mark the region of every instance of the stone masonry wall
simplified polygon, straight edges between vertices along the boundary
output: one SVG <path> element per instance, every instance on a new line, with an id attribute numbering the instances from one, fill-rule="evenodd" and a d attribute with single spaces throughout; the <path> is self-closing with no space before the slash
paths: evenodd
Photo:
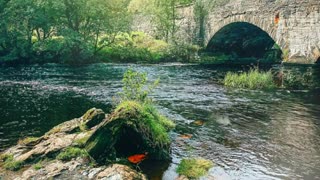
<path id="1" fill-rule="evenodd" d="M 224 6 L 216 7 L 211 11 L 206 19 L 205 36 L 205 44 L 207 44 L 210 40 L 220 29 L 229 24 L 235 22 L 247 22 L 257 26 L 268 33 L 282 49 L 287 59 L 287 61 L 295 63 L 314 63 L 320 56 L 320 0 L 232 0 Z M 187 7 L 178 7 L 178 17 L 176 21 L 178 26 L 180 27 L 176 35 L 181 41 L 194 42 L 198 35 L 199 28 L 195 20 L 195 16 L 193 10 L 193 6 L 189 6 Z M 139 30 L 146 29 L 149 28 L 144 27 Z M 145 24 L 147 22 L 140 22 Z"/>

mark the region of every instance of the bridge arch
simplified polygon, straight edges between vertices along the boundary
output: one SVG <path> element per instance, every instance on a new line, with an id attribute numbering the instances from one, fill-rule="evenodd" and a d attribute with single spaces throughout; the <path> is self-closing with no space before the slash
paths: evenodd
<path id="1" fill-rule="evenodd" d="M 283 53 L 282 49 L 270 35 L 270 34 L 259 27 L 251 23 L 243 22 L 233 22 L 224 26 L 215 33 L 207 44 L 206 48 L 206 52 L 213 55 L 229 55 L 233 58 L 240 60 L 245 60 L 241 63 L 255 62 L 257 60 L 263 60 L 264 63 L 279 62 L 281 61 L 281 57 Z"/>
<path id="2" fill-rule="evenodd" d="M 272 15 L 269 17 L 264 17 L 254 16 L 247 14 L 235 15 L 225 18 L 210 17 L 208 22 L 207 24 L 206 31 L 205 44 L 208 45 L 208 44 L 214 35 L 227 25 L 234 23 L 248 23 L 253 25 L 259 28 L 268 34 L 282 50 L 284 50 L 288 49 L 288 43 L 285 39 L 286 30 L 282 28 L 278 28 L 284 26 L 280 24 L 286 23 L 284 22 L 286 21 L 282 21 L 279 13 L 275 13 L 277 14 Z M 214 19 L 220 19 L 220 21 L 215 21 Z M 210 19 L 213 19 L 213 21 L 210 21 Z"/>

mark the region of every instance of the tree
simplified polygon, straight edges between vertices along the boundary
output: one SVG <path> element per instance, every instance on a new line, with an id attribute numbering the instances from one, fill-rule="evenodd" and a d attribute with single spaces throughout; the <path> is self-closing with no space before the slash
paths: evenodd
<path id="1" fill-rule="evenodd" d="M 2 22 L 1 24 L 3 28 L 1 32 L 2 40 L 1 39 L 2 48 L 5 54 L 4 60 L 18 59 L 25 59 L 29 57 L 31 52 L 32 44 L 32 33 L 33 27 L 31 21 L 33 17 L 33 13 L 32 2 L 31 0 L 12 0 L 10 1 L 4 1 L 5 5 L 2 14 Z"/>
<path id="2" fill-rule="evenodd" d="M 60 8 L 55 6 L 56 3 L 51 2 L 43 0 L 12 0 L 8 1 L 2 1 L 5 2 L 2 11 L 1 26 L 1 38 L 0 43 L 2 48 L 1 59 L 4 60 L 17 60 L 26 62 L 30 59 L 35 55 L 34 48 L 35 43 L 38 42 L 43 41 L 51 37 L 54 31 L 54 28 L 57 22 L 55 17 L 59 17 L 58 9 Z"/>
<path id="3" fill-rule="evenodd" d="M 59 58 L 71 63 L 82 63 L 89 59 L 94 58 L 97 53 L 104 47 L 110 45 L 118 32 L 127 31 L 130 26 L 130 16 L 127 10 L 129 0 L 57 0 L 53 1 L 41 0 L 0 0 L 0 13 L 1 17 L 0 22 L 0 54 L 1 60 L 18 60 L 22 62 L 27 62 L 31 59 L 42 59 Z"/>
<path id="4" fill-rule="evenodd" d="M 63 0 L 64 6 L 64 16 L 62 21 L 62 25 L 60 28 L 60 32 L 63 37 L 65 37 L 66 46 L 68 51 L 71 51 L 66 54 L 70 54 L 69 60 L 75 61 L 78 60 L 85 60 L 93 56 L 100 50 L 105 46 L 109 44 L 109 38 L 100 38 L 104 35 L 110 35 L 128 29 L 129 24 L 126 20 L 128 16 L 126 7 L 128 4 L 128 0 L 122 0 L 118 1 L 114 0 L 107 1 L 103 0 Z"/>

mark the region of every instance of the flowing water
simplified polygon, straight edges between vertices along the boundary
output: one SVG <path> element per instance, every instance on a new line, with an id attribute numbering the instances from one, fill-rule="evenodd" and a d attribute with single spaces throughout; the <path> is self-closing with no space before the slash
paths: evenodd
<path id="1" fill-rule="evenodd" d="M 214 68 L 188 65 L 157 65 L 149 66 L 131 65 L 135 70 L 147 72 L 150 81 L 160 77 L 161 81 L 153 96 L 161 112 L 176 122 L 177 128 L 170 134 L 173 141 L 172 148 L 172 162 L 168 163 L 154 162 L 141 168 L 152 179 L 173 179 L 177 176 L 175 170 L 180 160 L 185 157 L 202 157 L 212 160 L 215 164 L 205 179 L 320 179 L 320 69 L 316 67 L 290 67 L 285 69 L 294 73 L 305 71 L 311 72 L 312 76 L 308 87 L 298 91 L 282 89 L 271 91 L 233 90 L 224 88 L 221 83 L 225 74 L 229 69 L 234 71 L 238 69 Z M 12 68 L 0 68 L 0 151 L 16 143 L 18 139 L 28 136 L 40 136 L 56 125 L 70 119 L 81 116 L 87 109 L 94 107 L 104 109 L 106 113 L 111 111 L 113 98 L 121 89 L 121 81 L 123 73 L 128 69 L 130 65 L 97 64 L 84 67 L 71 67 L 50 64 L 42 66 L 27 66 Z M 189 139 L 182 138 L 180 134 L 189 134 L 193 136 Z"/>

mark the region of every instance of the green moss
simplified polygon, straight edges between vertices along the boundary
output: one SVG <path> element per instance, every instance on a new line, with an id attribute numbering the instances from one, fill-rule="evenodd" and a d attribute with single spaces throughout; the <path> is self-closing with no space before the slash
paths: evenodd
<path id="1" fill-rule="evenodd" d="M 88 128 L 85 123 L 81 123 L 79 126 L 80 129 L 83 133 L 83 131 L 87 131 L 88 129 Z"/>
<path id="2" fill-rule="evenodd" d="M 175 128 L 175 123 L 169 119 L 164 116 L 160 114 L 154 106 L 149 104 L 145 104 L 144 107 L 145 110 L 153 115 L 158 122 L 168 130 L 170 130 L 174 128 Z"/>
<path id="3" fill-rule="evenodd" d="M 125 101 L 121 103 L 116 107 L 115 112 L 122 110 L 122 111 L 124 110 L 125 112 L 123 113 L 133 113 L 137 111 L 142 111 L 143 109 L 141 104 L 135 101 Z"/>
<path id="4" fill-rule="evenodd" d="M 57 156 L 57 159 L 64 161 L 69 161 L 74 158 L 79 157 L 87 157 L 89 156 L 87 152 L 86 151 L 86 150 L 74 147 L 70 147 L 66 149 Z"/>
<path id="5" fill-rule="evenodd" d="M 5 161 L 10 158 L 13 158 L 13 155 L 9 154 L 1 154 L 0 157 L 0 161 Z"/>
<path id="6" fill-rule="evenodd" d="M 28 144 L 37 142 L 39 139 L 39 137 L 28 137 L 26 138 L 25 138 L 21 140 L 18 141 L 18 144 L 23 145 L 27 145 Z"/>
<path id="7" fill-rule="evenodd" d="M 82 147 L 84 147 L 86 143 L 90 137 L 90 135 L 88 135 L 80 139 L 78 139 L 74 141 L 77 145 L 77 146 Z"/>
<path id="8" fill-rule="evenodd" d="M 167 131 L 175 127 L 175 124 L 170 120 L 159 114 L 157 110 L 152 105 L 148 104 L 141 104 L 137 102 L 133 101 L 125 101 L 119 105 L 118 106 L 115 111 L 119 111 L 122 110 L 126 111 L 121 113 L 135 115 L 139 116 L 136 118 L 138 126 L 140 126 L 141 132 L 139 133 L 145 133 L 146 137 L 151 135 L 154 145 L 155 144 L 161 145 L 170 143 L 170 140 Z M 141 130 L 143 129 L 144 131 Z"/>
<path id="9" fill-rule="evenodd" d="M 113 160 L 126 153 L 130 154 L 130 152 L 119 152 L 122 144 L 134 137 L 127 137 L 127 133 L 132 133 L 136 136 L 134 142 L 139 143 L 137 146 L 133 145 L 135 147 L 139 147 L 138 151 L 148 152 L 150 158 L 159 159 L 169 159 L 170 138 L 169 137 L 168 132 L 170 128 L 174 127 L 174 123 L 162 116 L 150 105 L 140 103 L 133 101 L 124 101 L 118 105 L 114 111 L 109 117 L 109 119 L 105 125 L 101 127 L 90 137 L 85 146 L 86 150 L 98 161 Z"/>
<path id="10" fill-rule="evenodd" d="M 258 69 L 251 69 L 248 73 L 246 72 L 239 74 L 230 72 L 229 71 L 225 77 L 224 81 L 224 85 L 228 87 L 235 88 L 254 89 L 270 89 L 275 88 L 275 85 L 273 81 L 273 77 L 271 71 L 265 72 L 261 72 L 260 73 Z"/>
<path id="11" fill-rule="evenodd" d="M 35 170 L 39 170 L 44 167 L 43 166 L 43 165 L 41 161 L 33 165 L 33 167 Z"/>
<path id="12" fill-rule="evenodd" d="M 177 170 L 176 170 L 180 175 L 184 175 L 192 179 L 197 179 L 207 174 L 209 170 L 209 169 L 213 167 L 213 163 L 211 161 L 203 159 L 197 159 L 193 158 L 191 159 L 183 159 L 178 166 Z"/>
<path id="13" fill-rule="evenodd" d="M 61 127 L 59 125 L 53 128 L 44 135 L 48 136 L 49 136 L 49 135 L 57 133 L 61 131 Z"/>
<path id="14" fill-rule="evenodd" d="M 4 155 L 6 156 L 2 159 L 6 161 L 4 162 L 3 166 L 6 170 L 15 171 L 20 170 L 24 163 L 23 161 L 15 161 L 13 155 Z"/>

